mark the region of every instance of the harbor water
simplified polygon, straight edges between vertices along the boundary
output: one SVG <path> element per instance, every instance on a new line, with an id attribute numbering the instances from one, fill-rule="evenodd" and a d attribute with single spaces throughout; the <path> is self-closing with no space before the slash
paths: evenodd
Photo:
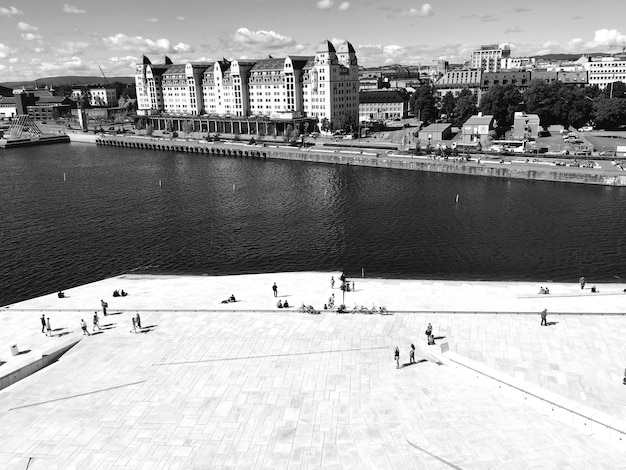
<path id="1" fill-rule="evenodd" d="M 106 147 L 76 143 L 0 151 L 0 306 L 126 272 L 204 274 L 213 275 L 286 271 L 344 270 L 348 276 L 360 276 L 363 268 L 367 277 L 438 279 L 576 281 L 582 274 L 591 282 L 619 281 L 626 276 L 624 257 L 626 247 L 624 205 L 626 188 L 517 180 L 321 164 Z"/>

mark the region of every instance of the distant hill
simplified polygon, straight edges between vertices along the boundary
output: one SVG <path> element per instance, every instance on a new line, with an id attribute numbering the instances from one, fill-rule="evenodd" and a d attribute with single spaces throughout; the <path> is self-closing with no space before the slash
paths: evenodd
<path id="1" fill-rule="evenodd" d="M 562 53 L 564 54 L 551 54 L 531 56 L 534 58 L 549 61 L 574 61 L 578 60 L 582 56 L 587 54 L 584 53 L 572 54 L 568 54 Z M 591 55 L 595 57 L 605 57 L 612 55 L 608 53 L 601 53 L 594 52 L 586 55 Z"/>
<path id="2" fill-rule="evenodd" d="M 102 76 L 63 76 L 59 77 L 50 77 L 42 78 L 32 81 L 17 81 L 0 83 L 1 86 L 12 88 L 18 88 L 23 86 L 27 88 L 34 88 L 36 84 L 38 87 L 50 86 L 54 87 L 63 86 L 90 86 L 105 85 L 107 81 L 110 84 L 114 82 L 118 82 L 130 85 L 134 85 L 135 81 L 134 77 L 107 77 L 106 81 Z"/>

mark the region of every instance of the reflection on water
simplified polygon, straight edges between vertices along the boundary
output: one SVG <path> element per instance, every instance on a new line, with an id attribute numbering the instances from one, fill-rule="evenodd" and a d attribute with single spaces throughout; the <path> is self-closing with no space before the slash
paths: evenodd
<path id="1" fill-rule="evenodd" d="M 0 253 L 1 305 L 129 271 L 220 274 L 341 269 L 357 275 L 364 267 L 368 276 L 410 278 L 553 280 L 576 280 L 581 274 L 596 281 L 614 280 L 624 275 L 624 217 L 621 205 L 626 189 L 429 173 L 279 161 L 243 159 L 72 144 L 3 151 L 0 155 Z"/>

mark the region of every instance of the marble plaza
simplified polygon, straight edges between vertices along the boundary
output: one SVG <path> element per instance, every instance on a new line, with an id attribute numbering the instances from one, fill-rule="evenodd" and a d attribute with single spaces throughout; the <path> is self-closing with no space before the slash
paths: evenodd
<path id="1" fill-rule="evenodd" d="M 329 280 L 339 272 L 311 272 L 211 277 L 126 275 L 64 290 L 67 298 L 59 299 L 55 293 L 0 308 L 0 376 L 16 363 L 38 360 L 46 350 L 73 339 L 81 340 L 53 364 L 0 391 L 0 469 L 208 469 L 212 468 L 397 469 L 429 469 L 626 468 L 625 447 L 595 432 L 564 422 L 513 396 L 495 377 L 506 377 L 539 395 L 562 397 L 563 402 L 580 404 L 582 414 L 611 417 L 617 430 L 626 422 L 626 387 L 622 383 L 626 361 L 626 295 L 623 284 L 597 284 L 599 293 L 581 289 L 574 278 L 570 284 L 550 283 L 550 295 L 538 295 L 539 284 L 527 283 L 354 279 L 355 291 L 345 293 L 345 305 L 386 306 L 391 315 L 339 314 L 329 310 L 315 316 L 295 311 L 302 302 L 320 309 L 333 293 L 338 305 L 344 294 Z M 78 326 L 83 317 L 92 333 L 92 316 L 97 309 L 103 330 L 86 337 Z M 52 337 L 41 334 L 41 313 L 51 318 Z M 430 321 L 438 344 L 427 347 L 424 329 Z M 142 332 L 132 333 L 131 317 L 141 315 Z M 409 365 L 409 344 L 415 343 L 417 364 Z M 549 327 L 541 326 L 539 312 L 547 307 Z M 402 366 L 397 370 L 392 351 L 399 346 Z M 460 366 L 449 358 L 466 359 L 477 368 Z M 109 303 L 109 316 L 101 316 L 100 299 Z M 290 309 L 276 309 L 278 299 L 291 303 Z M 127 297 L 112 298 L 114 289 L 125 289 Z M 11 346 L 16 344 L 22 354 L 11 356 Z M 232 293 L 238 302 L 221 304 Z M 276 281 L 278 297 L 271 290 Z M 445 343 L 451 352 L 441 352 Z"/>

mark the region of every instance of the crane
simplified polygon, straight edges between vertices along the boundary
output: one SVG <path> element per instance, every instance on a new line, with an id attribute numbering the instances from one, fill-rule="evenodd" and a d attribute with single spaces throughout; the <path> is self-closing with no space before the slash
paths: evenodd
<path id="1" fill-rule="evenodd" d="M 608 47 L 612 48 L 621 47 L 621 54 L 625 54 L 626 52 L 626 41 L 622 41 L 621 46 L 616 44 L 615 45 L 611 45 Z"/>
<path id="2" fill-rule="evenodd" d="M 105 84 L 108 85 L 108 81 L 101 67 L 98 64 L 98 66 L 105 81 Z"/>

